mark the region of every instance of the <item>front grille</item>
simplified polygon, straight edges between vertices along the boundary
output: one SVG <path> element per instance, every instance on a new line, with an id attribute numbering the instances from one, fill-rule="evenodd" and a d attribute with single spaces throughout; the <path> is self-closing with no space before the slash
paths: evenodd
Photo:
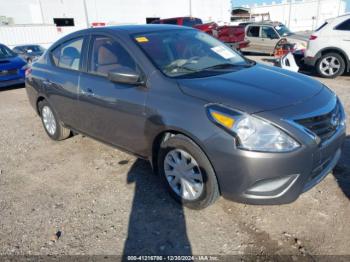
<path id="1" fill-rule="evenodd" d="M 7 70 L 0 70 L 0 76 L 5 76 L 14 75 L 18 74 L 18 69 L 9 69 Z"/>
<path id="2" fill-rule="evenodd" d="M 315 116 L 313 117 L 296 120 L 297 123 L 303 126 L 313 133 L 317 135 L 321 140 L 321 142 L 325 141 L 332 137 L 337 130 L 338 126 L 340 125 L 341 119 L 341 112 L 339 103 L 337 103 L 334 109 L 330 112 L 326 114 Z"/>

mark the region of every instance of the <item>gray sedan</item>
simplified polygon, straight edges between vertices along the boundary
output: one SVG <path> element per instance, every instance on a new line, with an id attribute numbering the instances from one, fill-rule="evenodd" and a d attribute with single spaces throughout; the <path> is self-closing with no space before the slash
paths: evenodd
<path id="1" fill-rule="evenodd" d="M 219 41 L 204 33 L 190 28 L 167 25 L 144 25 L 97 28 L 78 31 L 65 37 L 57 42 L 27 71 L 26 88 L 30 103 L 41 118 L 45 131 L 52 140 L 62 140 L 68 138 L 72 132 L 83 134 L 131 153 L 141 158 L 148 159 L 170 193 L 177 201 L 191 208 L 200 209 L 212 204 L 220 195 L 231 200 L 253 204 L 280 204 L 292 202 L 301 194 L 321 181 L 337 163 L 345 136 L 345 114 L 340 101 L 336 95 L 321 83 L 303 75 L 258 64 L 245 58 Z"/>

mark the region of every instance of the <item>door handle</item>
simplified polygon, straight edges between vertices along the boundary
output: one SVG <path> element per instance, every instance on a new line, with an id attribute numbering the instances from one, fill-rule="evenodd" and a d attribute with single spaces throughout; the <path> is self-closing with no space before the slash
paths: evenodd
<path id="1" fill-rule="evenodd" d="M 48 79 L 44 79 L 42 83 L 47 86 L 51 86 L 53 83 L 49 80 Z"/>
<path id="2" fill-rule="evenodd" d="M 90 96 L 94 96 L 94 93 L 92 89 L 90 88 L 85 89 L 87 90 L 82 90 L 81 93 L 83 95 Z"/>

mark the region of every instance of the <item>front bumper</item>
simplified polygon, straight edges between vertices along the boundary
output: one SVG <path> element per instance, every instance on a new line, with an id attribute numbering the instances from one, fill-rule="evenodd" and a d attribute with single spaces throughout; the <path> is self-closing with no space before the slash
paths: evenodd
<path id="1" fill-rule="evenodd" d="M 210 152 L 213 157 L 209 156 L 211 160 L 217 175 L 220 187 L 221 193 L 224 198 L 238 202 L 250 204 L 262 204 L 266 205 L 275 204 L 286 204 L 294 201 L 304 192 L 310 189 L 321 181 L 335 166 L 340 158 L 342 145 L 345 139 L 345 127 L 341 127 L 333 136 L 333 137 L 321 145 L 311 143 L 303 146 L 295 151 L 287 153 L 268 153 L 247 151 L 234 149 L 234 143 L 233 139 L 224 141 L 222 136 L 218 135 L 211 138 L 210 146 L 215 150 Z"/>
<path id="2" fill-rule="evenodd" d="M 25 79 L 23 78 L 16 78 L 18 79 L 13 79 L 4 81 L 0 81 L 0 88 L 13 86 L 16 85 L 23 85 L 25 83 Z"/>

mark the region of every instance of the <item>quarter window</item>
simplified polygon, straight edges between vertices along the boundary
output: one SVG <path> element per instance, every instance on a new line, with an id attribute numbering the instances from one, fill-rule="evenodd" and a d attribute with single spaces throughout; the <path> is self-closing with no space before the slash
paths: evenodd
<path id="1" fill-rule="evenodd" d="M 350 19 L 349 19 L 345 21 L 340 24 L 336 27 L 336 30 L 350 31 Z"/>
<path id="2" fill-rule="evenodd" d="M 119 43 L 108 37 L 102 36 L 97 36 L 93 39 L 93 43 L 91 59 L 89 71 L 96 74 L 107 76 L 108 72 L 111 72 L 120 68 L 126 68 L 136 70 L 136 65 L 134 61 L 129 54 Z"/>
<path id="3" fill-rule="evenodd" d="M 252 37 L 259 37 L 259 33 L 260 27 L 258 26 L 251 26 L 248 28 L 247 35 L 247 36 Z"/>
<path id="4" fill-rule="evenodd" d="M 52 56 L 54 64 L 59 67 L 64 68 L 75 70 L 79 70 L 80 63 L 81 59 L 81 54 L 83 42 L 83 38 L 78 38 L 80 39 L 75 39 L 67 42 L 54 49 L 52 53 Z"/>

